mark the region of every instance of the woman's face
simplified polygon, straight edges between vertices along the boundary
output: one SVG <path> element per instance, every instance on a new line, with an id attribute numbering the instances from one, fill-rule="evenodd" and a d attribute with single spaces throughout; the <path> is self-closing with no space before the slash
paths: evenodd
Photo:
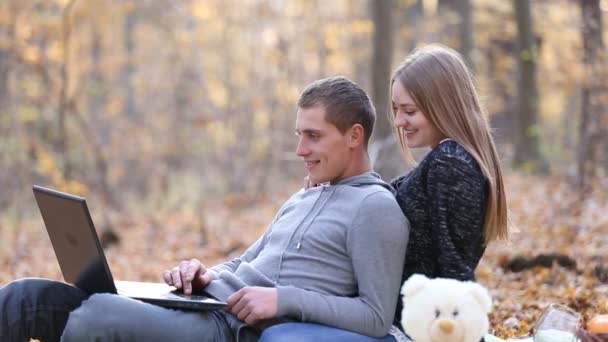
<path id="1" fill-rule="evenodd" d="M 442 139 L 446 138 L 426 117 L 418 108 L 415 104 L 410 95 L 400 81 L 396 80 L 393 84 L 392 89 L 392 104 L 395 115 L 394 120 L 394 126 L 398 129 L 403 131 L 403 135 L 406 139 L 407 147 L 412 148 L 429 147 L 433 148 L 437 146 Z"/>

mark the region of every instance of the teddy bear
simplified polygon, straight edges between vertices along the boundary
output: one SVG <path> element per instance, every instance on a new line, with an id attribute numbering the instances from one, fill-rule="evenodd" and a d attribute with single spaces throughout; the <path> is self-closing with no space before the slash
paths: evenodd
<path id="1" fill-rule="evenodd" d="M 479 342 L 488 331 L 489 325 L 488 315 L 492 307 L 492 302 L 488 291 L 482 286 L 475 282 L 441 278 L 431 279 L 419 274 L 414 274 L 404 283 L 401 290 L 404 306 L 401 323 L 407 335 L 415 342 Z"/>

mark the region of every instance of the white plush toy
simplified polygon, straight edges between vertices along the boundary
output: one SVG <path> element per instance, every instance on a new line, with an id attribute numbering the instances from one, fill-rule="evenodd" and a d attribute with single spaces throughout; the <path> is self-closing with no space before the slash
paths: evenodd
<path id="1" fill-rule="evenodd" d="M 468 281 L 464 282 L 445 278 L 430 279 L 420 274 L 414 274 L 404 283 L 401 292 L 403 296 L 404 308 L 402 314 L 402 325 L 406 333 L 416 342 L 479 342 L 488 331 L 489 325 L 488 314 L 491 310 L 492 305 L 490 296 L 485 288 L 477 283 Z"/>

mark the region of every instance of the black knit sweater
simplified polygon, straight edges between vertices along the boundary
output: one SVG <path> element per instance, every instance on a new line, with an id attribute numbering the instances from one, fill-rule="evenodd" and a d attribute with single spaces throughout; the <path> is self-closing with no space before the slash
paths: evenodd
<path id="1" fill-rule="evenodd" d="M 410 222 L 410 235 L 406 253 L 403 276 L 403 282 L 415 273 L 419 273 L 431 278 L 441 277 L 462 280 L 474 280 L 474 271 L 485 250 L 483 228 L 487 195 L 487 183 L 475 159 L 461 146 L 453 140 L 444 140 L 436 147 L 410 172 L 393 180 L 390 184 L 397 190 L 396 199 Z M 402 304 L 400 296 L 395 321 L 400 327 Z"/>

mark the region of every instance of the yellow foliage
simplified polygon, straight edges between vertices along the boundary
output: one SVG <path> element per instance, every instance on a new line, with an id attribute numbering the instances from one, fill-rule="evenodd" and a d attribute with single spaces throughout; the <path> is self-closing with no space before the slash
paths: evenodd
<path id="1" fill-rule="evenodd" d="M 57 61 L 61 60 L 62 58 L 63 49 L 62 49 L 60 41 L 54 41 L 50 42 L 48 47 L 47 50 L 47 57 L 52 60 Z"/>
<path id="2" fill-rule="evenodd" d="M 598 301 L 598 313 L 603 314 L 604 314 L 608 313 L 608 298 L 604 298 Z"/>
<path id="3" fill-rule="evenodd" d="M 218 149 L 231 143 L 235 141 L 235 133 L 233 129 L 227 128 L 226 122 L 218 121 L 214 121 L 209 123 L 205 130 L 208 135 L 212 138 L 214 144 Z"/>
<path id="4" fill-rule="evenodd" d="M 278 99 L 283 103 L 287 103 L 291 104 L 295 102 L 300 94 L 300 90 L 294 85 L 284 81 L 280 81 L 277 86 L 276 93 Z"/>
<path id="5" fill-rule="evenodd" d="M 268 112 L 264 111 L 256 111 L 254 118 L 253 125 L 255 130 L 258 131 L 267 130 L 269 126 L 270 122 L 270 116 Z"/>
<path id="6" fill-rule="evenodd" d="M 55 184 L 57 184 L 57 188 L 61 191 L 82 196 L 84 196 L 88 191 L 88 189 L 85 184 L 75 180 L 66 180 L 62 178 Z"/>
<path id="7" fill-rule="evenodd" d="M 215 105 L 221 108 L 224 108 L 227 104 L 228 101 L 226 88 L 222 85 L 221 84 L 217 84 L 209 88 L 209 96 Z"/>
<path id="8" fill-rule="evenodd" d="M 349 57 L 343 54 L 334 53 L 329 56 L 328 61 L 330 66 L 336 70 L 338 70 L 338 74 L 341 73 L 346 73 L 350 61 Z"/>
<path id="9" fill-rule="evenodd" d="M 232 71 L 232 77 L 233 84 L 245 84 L 249 83 L 249 71 L 246 65 L 242 64 L 237 64 L 233 66 Z"/>
<path id="10" fill-rule="evenodd" d="M 10 11 L 2 10 L 0 10 L 0 25 L 4 25 L 9 22 L 10 18 L 12 14 Z"/>
<path id="11" fill-rule="evenodd" d="M 329 25 L 326 30 L 325 35 L 325 44 L 328 49 L 333 50 L 338 50 L 340 46 L 340 42 L 342 41 L 341 36 L 342 31 L 343 33 L 343 28 L 337 25 Z"/>
<path id="12" fill-rule="evenodd" d="M 366 33 L 370 33 L 372 32 L 374 28 L 373 23 L 371 20 L 365 19 L 367 20 L 356 20 L 352 22 L 351 27 L 351 31 L 356 34 Z"/>
<path id="13" fill-rule="evenodd" d="M 23 40 L 24 41 L 30 39 L 33 33 L 33 28 L 32 26 L 25 23 L 26 22 L 21 22 L 20 25 L 15 26 L 15 33 L 18 38 Z"/>
<path id="14" fill-rule="evenodd" d="M 121 98 L 117 96 L 114 96 L 107 101 L 105 106 L 106 110 L 107 113 L 112 114 L 121 112 L 123 104 L 123 102 Z"/>
<path id="15" fill-rule="evenodd" d="M 569 99 L 556 92 L 551 92 L 553 93 L 548 93 L 544 95 L 544 99 L 540 104 L 540 112 L 542 117 L 549 119 L 558 116 L 565 109 L 566 101 Z"/>
<path id="16" fill-rule="evenodd" d="M 60 173 L 57 165 L 51 154 L 45 150 L 39 147 L 38 151 L 38 169 L 41 174 L 48 175 L 52 178 L 57 178 Z"/>
<path id="17" fill-rule="evenodd" d="M 59 167 L 52 155 L 42 147 L 36 144 L 36 148 L 38 156 L 38 171 L 42 174 L 50 178 L 55 186 L 58 190 L 79 195 L 84 195 L 89 189 L 81 182 L 74 180 L 65 180 Z"/>
<path id="18" fill-rule="evenodd" d="M 19 108 L 18 117 L 21 122 L 26 123 L 30 123 L 36 121 L 39 117 L 39 113 L 37 108 L 33 106 L 25 105 L 27 106 L 22 106 Z"/>
<path id="19" fill-rule="evenodd" d="M 425 14 L 434 15 L 437 10 L 438 6 L 438 0 L 423 0 L 423 6 L 424 10 L 423 10 Z"/>
<path id="20" fill-rule="evenodd" d="M 217 15 L 217 10 L 208 3 L 204 2 L 195 2 L 193 6 L 192 11 L 193 16 L 194 16 L 201 19 L 212 19 L 216 17 Z"/>
<path id="21" fill-rule="evenodd" d="M 40 53 L 37 47 L 27 45 L 29 46 L 24 46 L 21 52 L 21 57 L 26 61 L 33 64 L 33 63 L 37 63 L 40 59 Z"/>

